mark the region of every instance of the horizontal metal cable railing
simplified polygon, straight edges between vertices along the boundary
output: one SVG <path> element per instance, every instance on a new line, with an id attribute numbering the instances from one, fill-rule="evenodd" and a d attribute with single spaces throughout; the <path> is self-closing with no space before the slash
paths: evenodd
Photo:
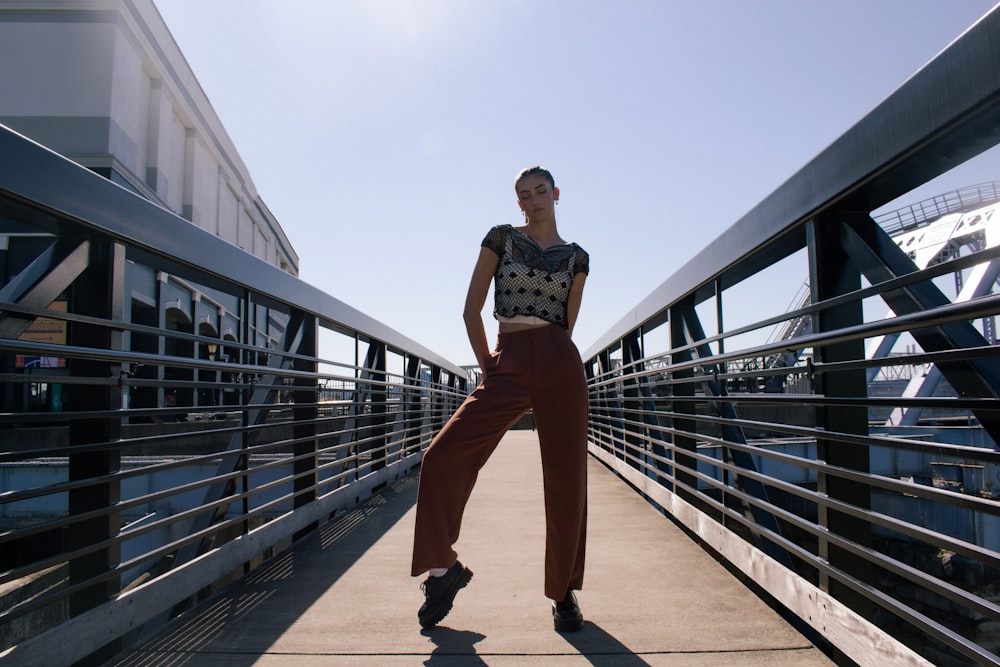
<path id="1" fill-rule="evenodd" d="M 254 567 L 307 530 L 415 469 L 423 449 L 468 393 L 467 372 L 380 323 L 100 177 L 57 156 L 6 129 L 0 127 L 0 236 L 4 241 L 0 273 L 0 476 L 0 659 L 65 663 L 121 645 Z"/>
<path id="2" fill-rule="evenodd" d="M 667 280 L 583 354 L 590 385 L 590 451 L 752 583 L 799 619 L 803 628 L 859 664 L 1000 664 L 1000 349 L 996 344 L 995 318 L 999 314 L 1000 214 L 996 187 L 974 186 L 874 220 L 869 213 L 1000 142 L 1000 12 L 994 10 L 798 173 Z M 892 236 L 928 226 L 948 212 L 963 216 L 949 234 L 912 234 L 902 249 Z"/>

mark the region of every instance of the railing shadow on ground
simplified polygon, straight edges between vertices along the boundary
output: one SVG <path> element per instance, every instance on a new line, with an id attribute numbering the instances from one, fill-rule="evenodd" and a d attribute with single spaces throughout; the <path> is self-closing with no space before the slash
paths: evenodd
<path id="1" fill-rule="evenodd" d="M 396 482 L 354 509 L 343 512 L 331 522 L 306 536 L 291 549 L 246 576 L 243 580 L 222 593 L 213 601 L 207 601 L 189 618 L 180 617 L 164 632 L 140 642 L 112 664 L 123 667 L 135 667 L 152 664 L 165 659 L 172 665 L 182 665 L 208 656 L 224 654 L 226 665 L 253 665 L 260 659 L 263 651 L 232 647 L 240 641 L 225 641 L 226 647 L 216 645 L 225 632 L 232 632 L 250 612 L 265 604 L 280 612 L 269 614 L 269 624 L 253 624 L 253 645 L 262 647 L 271 646 L 299 619 L 412 508 L 416 497 L 417 476 L 413 475 Z M 290 585 L 292 576 L 308 577 L 308 585 Z"/>

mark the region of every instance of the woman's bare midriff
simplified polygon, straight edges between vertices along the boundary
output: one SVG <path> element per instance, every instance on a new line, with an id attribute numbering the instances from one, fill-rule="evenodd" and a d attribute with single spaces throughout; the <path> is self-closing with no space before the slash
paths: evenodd
<path id="1" fill-rule="evenodd" d="M 535 324 L 522 323 L 500 322 L 498 331 L 501 333 L 512 333 L 514 332 L 551 326 L 551 323 Z"/>

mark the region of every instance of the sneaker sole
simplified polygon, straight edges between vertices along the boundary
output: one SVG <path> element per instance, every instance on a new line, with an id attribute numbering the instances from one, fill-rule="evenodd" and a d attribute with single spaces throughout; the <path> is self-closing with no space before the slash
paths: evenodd
<path id="1" fill-rule="evenodd" d="M 570 619 L 554 619 L 554 629 L 558 632 L 576 632 L 581 630 L 583 626 L 583 617 Z"/>
<path id="2" fill-rule="evenodd" d="M 445 618 L 452 609 L 454 599 L 458 591 L 466 586 L 472 580 L 473 572 L 467 568 L 463 568 L 462 572 L 455 580 L 447 592 L 447 598 L 444 606 L 432 613 L 419 618 L 419 622 L 422 628 L 427 629 L 433 627 Z"/>

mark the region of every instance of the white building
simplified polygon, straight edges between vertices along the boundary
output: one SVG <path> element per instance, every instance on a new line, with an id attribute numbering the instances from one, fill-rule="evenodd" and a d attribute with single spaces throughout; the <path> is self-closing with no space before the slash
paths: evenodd
<path id="1" fill-rule="evenodd" d="M 1 0 L 0 5 L 0 123 L 138 193 L 250 253 L 297 276 L 299 259 L 282 229 L 259 196 L 247 170 L 205 94 L 151 0 Z"/>

